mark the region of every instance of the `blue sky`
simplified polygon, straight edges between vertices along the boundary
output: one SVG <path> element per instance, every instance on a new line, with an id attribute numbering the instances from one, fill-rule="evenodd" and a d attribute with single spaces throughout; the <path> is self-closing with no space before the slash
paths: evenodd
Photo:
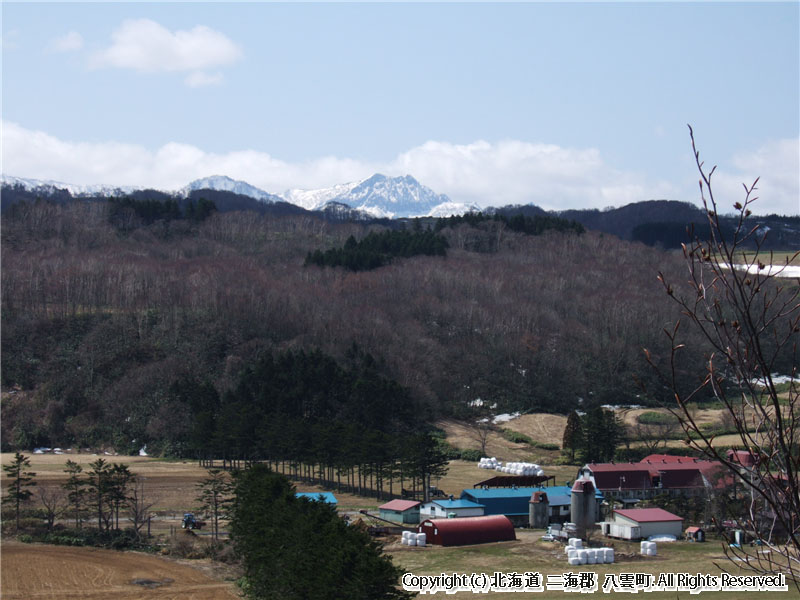
<path id="1" fill-rule="evenodd" d="M 762 176 L 755 212 L 799 213 L 800 14 L 799 3 L 622 3 L 409 4 L 2 3 L 2 173 L 58 181 L 177 188 L 198 177 L 222 173 L 278 194 L 289 188 L 316 188 L 364 178 L 377 171 L 392 175 L 411 174 L 436 191 L 478 206 L 533 202 L 546 208 L 602 207 L 655 198 L 698 201 L 697 180 L 686 124 L 692 123 L 703 158 L 719 166 L 716 191 L 724 207 L 742 199 L 741 184 Z"/>

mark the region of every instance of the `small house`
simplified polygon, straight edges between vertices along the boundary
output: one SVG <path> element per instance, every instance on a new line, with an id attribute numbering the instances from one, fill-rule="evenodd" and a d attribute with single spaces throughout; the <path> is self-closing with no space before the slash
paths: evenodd
<path id="1" fill-rule="evenodd" d="M 433 519 L 424 520 L 416 530 L 420 533 L 426 533 L 426 543 L 447 546 L 465 545 L 513 540 L 517 539 L 512 522 L 506 517 L 502 515 L 492 515 L 467 518 Z"/>
<path id="2" fill-rule="evenodd" d="M 688 527 L 685 531 L 685 536 L 686 540 L 694 542 L 705 542 L 705 533 L 703 529 L 694 525 L 693 527 Z"/>
<path id="3" fill-rule="evenodd" d="M 434 500 L 421 505 L 420 511 L 421 519 L 430 518 L 457 518 L 483 516 L 485 507 L 481 504 L 462 498 L 460 499 Z"/>
<path id="4" fill-rule="evenodd" d="M 379 515 L 381 519 L 404 524 L 416 524 L 420 522 L 420 511 L 421 503 L 417 501 L 396 499 L 389 502 L 378 507 L 379 509 Z"/>

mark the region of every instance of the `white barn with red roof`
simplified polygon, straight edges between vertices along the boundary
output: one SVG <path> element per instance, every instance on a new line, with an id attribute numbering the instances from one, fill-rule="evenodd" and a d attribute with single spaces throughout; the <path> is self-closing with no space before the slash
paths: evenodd
<path id="1" fill-rule="evenodd" d="M 660 508 L 644 508 L 642 509 L 618 509 L 613 511 L 613 521 L 601 524 L 602 529 L 604 534 L 625 539 L 646 539 L 652 536 L 673 536 L 679 540 L 683 533 L 683 518 Z"/>

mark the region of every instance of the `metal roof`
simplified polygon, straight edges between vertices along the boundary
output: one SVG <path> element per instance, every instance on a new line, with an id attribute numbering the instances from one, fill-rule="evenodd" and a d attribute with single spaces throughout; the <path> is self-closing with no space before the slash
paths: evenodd
<path id="1" fill-rule="evenodd" d="M 462 499 L 466 494 L 476 499 L 509 498 L 515 498 L 524 497 L 529 500 L 534 492 L 546 492 L 549 499 L 554 496 L 570 496 L 572 491 L 570 486 L 551 486 L 547 487 L 538 487 L 534 488 L 530 487 L 516 488 L 492 488 L 486 489 L 476 488 L 463 490 L 462 495 Z M 599 498 L 603 497 L 602 493 L 596 491 L 595 496 Z"/>
<path id="2" fill-rule="evenodd" d="M 312 500 L 324 502 L 330 504 L 337 504 L 338 502 L 333 493 L 329 492 L 297 492 L 296 495 L 298 497 L 304 497 Z"/>
<path id="3" fill-rule="evenodd" d="M 451 500 L 435 500 L 431 502 L 445 509 L 458 508 L 484 508 L 484 505 L 476 503 L 466 499 L 457 499 Z"/>
<path id="4" fill-rule="evenodd" d="M 498 475 L 474 484 L 475 488 L 484 486 L 489 487 L 524 487 L 539 486 L 547 481 L 551 480 L 555 483 L 555 476 L 537 476 L 531 475 L 527 476 L 505 475 Z"/>
<path id="5" fill-rule="evenodd" d="M 402 512 L 420 506 L 421 503 L 417 501 L 396 499 L 377 507 L 381 510 L 390 510 Z"/>
<path id="6" fill-rule="evenodd" d="M 429 519 L 422 522 L 416 530 L 422 533 L 429 533 L 432 527 L 435 532 L 428 541 L 434 543 L 440 543 L 445 546 L 472 544 L 512 540 L 516 539 L 513 525 L 507 517 L 502 515 L 458 518 L 450 519 Z"/>
<path id="7" fill-rule="evenodd" d="M 620 509 L 614 510 L 614 513 L 639 523 L 648 522 L 682 521 L 684 519 L 661 508 L 646 508 L 644 509 Z"/>

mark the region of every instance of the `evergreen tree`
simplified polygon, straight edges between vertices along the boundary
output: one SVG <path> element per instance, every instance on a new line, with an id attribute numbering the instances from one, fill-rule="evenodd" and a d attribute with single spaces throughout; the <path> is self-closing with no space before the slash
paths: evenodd
<path id="1" fill-rule="evenodd" d="M 109 499 L 111 487 L 111 467 L 103 458 L 99 458 L 88 465 L 92 468 L 87 474 L 87 482 L 89 499 L 91 507 L 96 511 L 98 526 L 98 530 L 109 529 L 112 515 Z"/>
<path id="2" fill-rule="evenodd" d="M 404 461 L 407 466 L 407 473 L 413 477 L 418 478 L 423 486 L 425 502 L 429 501 L 429 486 L 432 477 L 440 477 L 446 474 L 448 469 L 448 459 L 442 451 L 441 447 L 429 433 L 418 433 L 407 438 Z"/>
<path id="3" fill-rule="evenodd" d="M 265 465 L 257 465 L 235 474 L 235 496 L 230 527 L 231 535 L 237 554 L 242 558 L 245 575 L 244 592 L 251 599 L 280 598 L 289 600 L 312 598 L 322 600 L 346 598 L 359 599 L 386 599 L 411 598 L 410 594 L 399 589 L 398 581 L 402 570 L 392 564 L 391 559 L 382 553 L 381 546 L 365 532 L 349 526 L 338 517 L 334 508 L 324 503 L 295 497 L 293 488 L 284 477 L 271 471 Z"/>
<path id="4" fill-rule="evenodd" d="M 622 438 L 622 428 L 614 412 L 606 410 L 600 406 L 595 406 L 587 411 L 583 418 L 583 431 L 581 453 L 581 461 L 586 462 L 606 462 L 613 459 L 618 445 Z"/>
<path id="5" fill-rule="evenodd" d="M 68 478 L 63 487 L 67 493 L 67 499 L 72 509 L 76 528 L 80 528 L 82 522 L 81 518 L 85 500 L 86 492 L 85 487 L 88 483 L 81 477 L 82 469 L 80 464 L 68 459 L 65 465 L 64 472 L 68 474 Z"/>
<path id="6" fill-rule="evenodd" d="M 581 447 L 583 431 L 580 417 L 574 409 L 568 416 L 562 440 L 562 450 L 569 453 L 569 461 L 574 463 L 576 451 Z"/>
<path id="7" fill-rule="evenodd" d="M 210 515 L 212 520 L 212 532 L 215 540 L 219 540 L 219 520 L 228 517 L 228 508 L 231 502 L 232 484 L 226 472 L 218 469 L 210 469 L 208 473 L 208 477 L 196 485 L 200 493 L 195 500 L 199 503 L 198 512 Z"/>
<path id="8" fill-rule="evenodd" d="M 124 505 L 128 499 L 128 488 L 131 483 L 135 481 L 136 477 L 129 469 L 127 465 L 115 463 L 110 468 L 108 494 L 108 501 L 113 511 L 115 525 L 115 529 L 119 530 L 119 515 L 120 507 Z"/>
<path id="9" fill-rule="evenodd" d="M 19 531 L 20 515 L 20 508 L 21 504 L 29 500 L 32 495 L 32 491 L 26 488 L 37 485 L 34 479 L 36 473 L 25 470 L 30 468 L 30 459 L 16 451 L 13 461 L 8 465 L 2 467 L 10 481 L 6 494 L 2 501 L 3 504 L 11 505 L 14 509 L 16 528 Z"/>

